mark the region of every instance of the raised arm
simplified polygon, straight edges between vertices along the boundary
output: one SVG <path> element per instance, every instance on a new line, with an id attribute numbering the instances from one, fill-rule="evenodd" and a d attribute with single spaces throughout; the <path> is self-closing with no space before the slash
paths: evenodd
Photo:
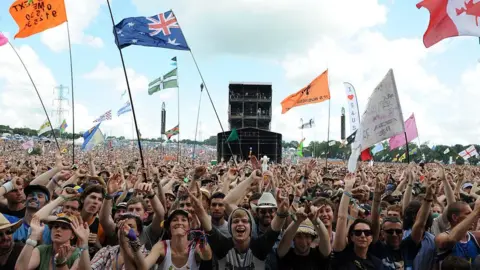
<path id="1" fill-rule="evenodd" d="M 355 174 L 347 174 L 344 181 L 345 183 L 345 189 L 342 196 L 338 210 L 338 214 L 336 228 L 336 232 L 333 244 L 333 251 L 339 252 L 344 250 L 347 244 L 347 229 L 348 209 L 350 200 L 352 196 L 351 192 L 355 183 Z"/>

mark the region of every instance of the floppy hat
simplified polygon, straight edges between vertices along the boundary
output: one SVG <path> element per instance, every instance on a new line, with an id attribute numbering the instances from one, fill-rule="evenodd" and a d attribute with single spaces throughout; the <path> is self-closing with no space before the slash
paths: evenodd
<path id="1" fill-rule="evenodd" d="M 14 223 L 11 223 L 4 215 L 0 213 L 0 230 L 11 228 L 14 232 L 16 230 L 22 225 L 23 219 L 20 220 Z"/>

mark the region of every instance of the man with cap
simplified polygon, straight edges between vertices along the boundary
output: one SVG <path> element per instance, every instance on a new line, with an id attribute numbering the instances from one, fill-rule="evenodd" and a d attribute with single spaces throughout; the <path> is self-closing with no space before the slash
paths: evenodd
<path id="1" fill-rule="evenodd" d="M 24 244 L 20 242 L 14 242 L 13 237 L 13 233 L 22 225 L 22 220 L 12 223 L 6 219 L 4 215 L 0 213 L 0 268 L 6 270 L 14 270 L 15 268 L 16 261 L 21 252 L 23 248 Z"/>
<path id="2" fill-rule="evenodd" d="M 14 240 L 17 241 L 25 242 L 28 238 L 30 226 L 30 223 L 35 213 L 48 203 L 50 199 L 50 194 L 48 190 L 45 186 L 37 185 L 28 185 L 24 190 L 26 198 L 26 209 L 25 214 L 22 225 L 17 229 L 13 235 Z M 49 233 L 44 230 L 42 242 L 49 242 Z M 14 217 L 10 217 L 6 216 L 11 222 L 15 222 L 21 219 Z"/>
<path id="3" fill-rule="evenodd" d="M 300 269 L 304 270 L 313 269 L 328 269 L 328 257 L 331 251 L 331 247 L 329 233 L 327 229 L 320 218 L 320 211 L 312 207 L 308 207 L 309 215 L 306 214 L 304 208 L 299 208 L 296 212 L 296 220 L 290 224 L 284 233 L 277 250 L 278 257 L 280 258 L 279 265 L 279 269 L 291 270 L 292 269 Z M 319 235 L 319 243 L 317 248 L 311 248 L 312 242 Z M 307 218 L 310 217 L 314 220 L 314 223 Z M 291 245 L 293 240 L 293 248 Z"/>
<path id="4" fill-rule="evenodd" d="M 3 197 L 7 199 L 7 205 L 0 204 L 0 212 L 7 215 L 16 217 L 20 219 L 24 217 L 26 209 L 25 204 L 25 195 L 23 191 L 24 187 L 23 185 L 24 183 L 23 179 L 18 177 L 14 177 L 13 179 L 4 183 L 0 188 L 0 197 Z"/>
<path id="5" fill-rule="evenodd" d="M 138 269 L 146 270 L 152 268 L 155 264 L 159 264 L 156 269 L 160 270 L 181 269 L 188 269 L 195 270 L 200 269 L 200 264 L 207 264 L 211 265 L 212 256 L 212 252 L 208 243 L 207 243 L 205 234 L 199 230 L 192 233 L 190 226 L 190 213 L 183 209 L 178 208 L 174 210 L 169 214 L 164 226 L 170 236 L 171 240 L 161 241 L 157 242 L 153 247 L 149 255 L 145 258 L 138 253 L 135 253 L 135 262 Z M 189 246 L 189 234 L 192 238 L 193 244 Z M 197 203 L 201 203 L 198 198 L 194 198 Z"/>

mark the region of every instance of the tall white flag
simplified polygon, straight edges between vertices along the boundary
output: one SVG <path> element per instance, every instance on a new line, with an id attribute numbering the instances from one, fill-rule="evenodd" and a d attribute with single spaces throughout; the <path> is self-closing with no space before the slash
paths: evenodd
<path id="1" fill-rule="evenodd" d="M 355 89 L 352 84 L 348 83 L 349 82 L 344 82 L 347 98 L 349 112 L 350 128 L 350 134 L 356 131 L 358 128 L 360 124 L 360 118 L 358 105 L 356 93 Z"/>
<path id="2" fill-rule="evenodd" d="M 404 125 L 403 116 L 397 90 L 393 72 L 391 68 L 387 74 L 377 87 L 375 88 L 368 101 L 366 109 L 362 117 L 360 126 L 357 131 L 357 135 L 352 145 L 352 153 L 349 160 L 348 169 L 351 172 L 355 172 L 358 158 L 361 152 L 377 143 L 396 135 L 405 132 Z"/>

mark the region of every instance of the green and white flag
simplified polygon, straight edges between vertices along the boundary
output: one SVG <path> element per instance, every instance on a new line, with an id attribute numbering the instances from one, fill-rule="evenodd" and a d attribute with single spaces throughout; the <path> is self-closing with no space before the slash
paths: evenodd
<path id="1" fill-rule="evenodd" d="M 155 93 L 164 89 L 172 88 L 176 88 L 178 87 L 177 74 L 177 68 L 175 68 L 163 76 L 156 79 L 149 83 L 149 85 L 148 94 L 151 95 Z"/>

